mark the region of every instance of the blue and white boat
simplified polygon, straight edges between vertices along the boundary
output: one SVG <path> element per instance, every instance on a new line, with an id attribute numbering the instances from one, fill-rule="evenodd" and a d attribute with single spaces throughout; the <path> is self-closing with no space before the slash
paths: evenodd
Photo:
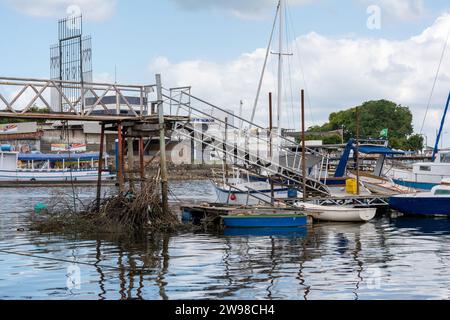
<path id="1" fill-rule="evenodd" d="M 270 215 L 260 214 L 262 215 L 254 214 L 250 214 L 248 215 L 234 215 L 222 216 L 225 227 L 230 228 L 296 228 L 303 227 L 307 225 L 307 216 L 303 214 L 276 214 Z"/>
<path id="2" fill-rule="evenodd" d="M 3 149 L 5 151 L 0 151 L 0 182 L 8 183 L 19 182 L 25 183 L 46 182 L 82 182 L 97 181 L 98 177 L 98 165 L 100 157 L 99 153 L 67 154 L 43 154 L 39 153 L 33 154 L 20 154 L 16 152 Z M 111 180 L 115 179 L 115 174 L 107 170 L 107 155 L 105 155 L 104 166 L 102 176 L 102 180 Z"/>
<path id="3" fill-rule="evenodd" d="M 394 181 L 398 185 L 418 190 L 430 190 L 441 183 L 443 179 L 450 178 L 450 151 L 442 151 L 437 153 L 433 162 L 426 162 L 414 163 L 411 169 L 392 168 L 386 171 L 386 175 Z"/>
<path id="4" fill-rule="evenodd" d="M 442 184 L 434 187 L 430 192 L 422 192 L 418 193 L 397 195 L 390 198 L 389 204 L 391 208 L 405 214 L 412 215 L 418 215 L 431 216 L 435 215 L 442 216 L 450 216 L 450 179 L 442 180 Z"/>
<path id="5" fill-rule="evenodd" d="M 412 165 L 412 169 L 402 169 L 394 168 L 386 170 L 385 174 L 394 181 L 398 185 L 419 190 L 430 190 L 439 184 L 444 179 L 450 178 L 450 151 L 439 151 L 439 145 L 444 127 L 450 103 L 450 92 L 448 97 L 434 149 L 431 162 L 421 163 L 416 163 Z"/>

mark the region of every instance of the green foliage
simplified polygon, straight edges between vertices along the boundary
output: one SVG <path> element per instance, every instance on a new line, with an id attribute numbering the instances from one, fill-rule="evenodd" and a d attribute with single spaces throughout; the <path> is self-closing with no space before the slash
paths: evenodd
<path id="1" fill-rule="evenodd" d="M 407 142 L 408 150 L 413 151 L 418 151 L 423 150 L 424 144 L 424 137 L 421 135 L 416 134 L 409 137 Z"/>
<path id="2" fill-rule="evenodd" d="M 371 138 L 375 139 L 379 138 L 382 130 L 387 128 L 389 131 L 389 139 L 391 147 L 401 149 L 406 149 L 413 148 L 415 151 L 420 144 L 418 137 L 412 136 L 413 132 L 413 128 L 412 123 L 413 117 L 408 107 L 404 107 L 393 102 L 385 100 L 380 100 L 376 101 L 368 101 L 359 106 L 360 130 L 360 138 Z M 329 116 L 329 122 L 319 127 L 310 128 L 310 131 L 320 132 L 344 129 L 344 134 L 345 140 L 356 137 L 356 107 L 347 110 L 334 113 Z M 412 140 L 408 143 L 410 135 Z"/>
<path id="3" fill-rule="evenodd" d="M 32 120 L 19 119 L 9 118 L 0 118 L 0 124 L 20 123 L 29 122 Z M 52 111 L 48 108 L 40 108 L 36 106 L 32 106 L 27 112 L 28 113 L 38 113 L 47 114 L 51 112 Z M 37 120 L 33 120 L 32 122 L 45 123 L 46 121 L 46 119 L 41 119 Z"/>

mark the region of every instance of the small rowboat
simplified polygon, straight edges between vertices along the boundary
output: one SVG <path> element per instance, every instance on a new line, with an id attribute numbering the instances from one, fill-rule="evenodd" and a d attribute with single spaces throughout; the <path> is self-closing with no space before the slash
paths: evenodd
<path id="1" fill-rule="evenodd" d="M 264 215 L 234 215 L 220 216 L 223 220 L 225 227 L 230 228 L 294 228 L 303 227 L 307 225 L 307 216 L 303 214 L 286 214 Z"/>
<path id="2" fill-rule="evenodd" d="M 358 208 L 343 206 L 325 206 L 317 205 L 306 203 L 302 203 L 298 205 L 304 208 L 307 214 L 312 217 L 316 220 L 322 221 L 337 222 L 367 222 L 373 219 L 376 215 L 376 209 L 372 208 Z"/>

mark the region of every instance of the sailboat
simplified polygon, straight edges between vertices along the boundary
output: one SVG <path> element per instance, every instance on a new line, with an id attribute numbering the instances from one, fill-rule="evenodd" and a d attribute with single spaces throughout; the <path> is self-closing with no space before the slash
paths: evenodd
<path id="1" fill-rule="evenodd" d="M 450 92 L 448 97 L 436 142 L 433 152 L 432 161 L 430 162 L 424 162 L 414 163 L 411 169 L 389 168 L 391 169 L 386 170 L 385 175 L 392 179 L 398 185 L 418 190 L 429 190 L 441 184 L 444 179 L 450 178 L 450 151 L 439 151 L 439 145 L 444 127 L 447 114 L 450 102 Z"/>
<path id="2" fill-rule="evenodd" d="M 265 173 L 261 176 L 256 177 L 249 173 L 240 173 L 229 180 L 227 177 L 212 180 L 219 202 L 224 203 L 238 205 L 253 205 L 257 204 L 270 203 L 273 196 L 277 199 L 298 198 L 302 196 L 302 193 L 294 188 L 290 188 L 289 185 L 281 186 L 275 186 L 271 185 L 269 177 L 271 173 Z M 272 140 L 270 143 L 270 149 L 269 154 L 273 162 L 274 155 L 271 148 L 277 148 L 281 142 L 282 131 L 281 126 L 282 102 L 283 83 L 282 79 L 283 75 L 283 65 L 285 53 L 284 46 L 285 0 L 279 0 L 272 31 L 261 75 L 253 108 L 252 117 L 249 123 L 253 122 L 261 91 L 262 83 L 273 38 L 276 24 L 278 17 L 279 23 L 279 31 L 278 56 L 278 64 L 277 127 L 277 132 L 274 136 L 272 132 L 267 133 L 274 141 L 275 146 L 272 146 Z M 287 159 L 289 155 L 277 152 L 275 155 L 281 157 L 274 162 L 281 162 L 280 158 Z M 267 174 L 267 178 L 263 176 Z"/>

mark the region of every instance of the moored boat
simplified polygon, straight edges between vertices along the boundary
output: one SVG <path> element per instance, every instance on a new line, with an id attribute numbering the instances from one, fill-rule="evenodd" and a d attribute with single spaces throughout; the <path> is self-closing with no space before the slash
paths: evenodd
<path id="1" fill-rule="evenodd" d="M 286 213 L 287 210 L 283 210 L 279 213 L 269 214 L 258 214 L 256 210 L 247 214 L 229 215 L 221 216 L 225 227 L 230 228 L 295 228 L 307 226 L 307 216 L 299 210 L 288 210 L 292 213 Z"/>
<path id="2" fill-rule="evenodd" d="M 0 183 L 10 183 L 14 182 L 27 183 L 52 182 L 93 182 L 98 180 L 98 165 L 100 157 L 99 153 L 69 154 L 43 154 L 39 153 L 33 154 L 21 154 L 11 151 L 0 151 Z M 107 156 L 105 155 L 104 166 L 102 176 L 102 180 L 111 180 L 115 179 L 115 175 L 107 170 Z"/>
<path id="3" fill-rule="evenodd" d="M 436 186 L 429 192 L 422 192 L 418 193 L 397 195 L 390 198 L 389 204 L 391 208 L 405 214 L 412 215 L 422 215 L 426 216 L 441 215 L 450 216 L 450 180 L 448 179 L 443 180 L 441 185 Z"/>
<path id="4" fill-rule="evenodd" d="M 302 227 L 307 225 L 307 216 L 303 215 L 249 215 L 235 216 L 229 215 L 231 216 L 223 216 L 222 218 L 226 227 L 235 228 L 271 228 L 290 227 L 288 228 L 297 227 Z"/>
<path id="5" fill-rule="evenodd" d="M 376 208 L 357 208 L 345 206 L 324 206 L 307 203 L 299 203 L 298 206 L 303 207 L 308 215 L 319 221 L 340 222 L 367 222 L 373 219 L 376 215 Z"/>
<path id="6" fill-rule="evenodd" d="M 244 181 L 242 180 L 237 183 L 233 183 L 232 181 L 228 181 L 228 183 L 221 183 L 217 181 L 212 181 L 217 195 L 217 202 L 232 205 L 255 205 L 267 203 L 271 201 L 272 193 L 270 183 L 263 181 Z M 289 186 L 283 187 L 275 187 L 273 191 L 275 199 L 284 199 L 301 197 L 301 194 L 297 190 L 289 188 Z"/>

